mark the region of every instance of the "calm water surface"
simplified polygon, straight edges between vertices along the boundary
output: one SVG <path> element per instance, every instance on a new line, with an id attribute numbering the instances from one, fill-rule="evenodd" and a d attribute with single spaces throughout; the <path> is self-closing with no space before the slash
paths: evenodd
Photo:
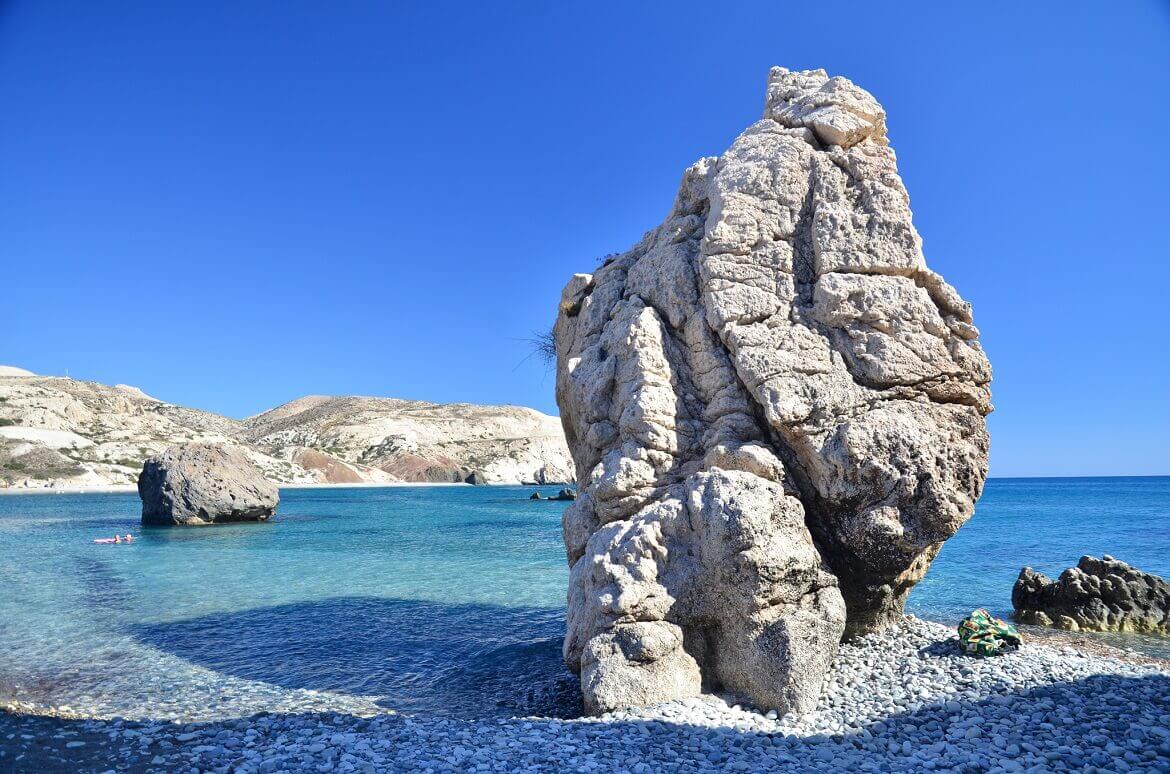
<path id="1" fill-rule="evenodd" d="M 265 710 L 282 691 L 310 690 L 373 698 L 384 707 L 470 716 L 574 713 L 577 700 L 572 680 L 559 661 L 567 570 L 560 541 L 561 503 L 527 501 L 529 487 L 284 490 L 278 519 L 268 524 L 181 529 L 140 528 L 135 495 L 35 495 L 0 498 L 0 695 L 136 717 L 181 705 L 188 692 L 204 715 Z M 1003 479 L 990 481 L 974 518 L 946 546 L 908 604 L 911 611 L 949 624 L 977 605 L 1008 614 L 1011 586 L 1023 563 L 1054 575 L 1086 553 L 1106 553 L 1170 577 L 1170 477 L 1094 479 Z M 1123 644 L 1170 656 L 1166 638 L 1124 637 Z M 132 531 L 138 539 L 131 545 L 95 546 L 92 539 Z M 216 684 L 234 696 L 217 710 Z"/>

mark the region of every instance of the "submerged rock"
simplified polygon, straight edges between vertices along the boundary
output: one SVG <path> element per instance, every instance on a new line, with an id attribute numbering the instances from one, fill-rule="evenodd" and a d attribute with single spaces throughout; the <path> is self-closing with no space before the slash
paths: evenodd
<path id="1" fill-rule="evenodd" d="M 530 495 L 529 500 L 539 500 L 543 499 L 541 492 L 535 491 Z"/>
<path id="2" fill-rule="evenodd" d="M 903 602 L 941 547 L 970 516 L 986 477 L 991 370 L 977 339 L 970 306 L 927 266 L 885 130 L 885 113 L 873 97 L 844 78 L 773 68 L 763 118 L 745 131 L 722 157 L 702 159 L 686 171 L 671 214 L 630 251 L 607 259 L 594 274 L 576 274 L 563 291 L 555 330 L 558 404 L 578 475 L 578 499 L 564 514 L 564 540 L 571 569 L 565 659 L 581 675 L 587 709 L 598 712 L 697 694 L 704 683 L 747 694 L 759 705 L 800 712 L 812 707 L 842 635 L 874 631 L 900 619 Z"/>
<path id="3" fill-rule="evenodd" d="M 556 495 L 549 499 L 560 501 L 572 501 L 576 499 L 576 494 L 571 488 L 562 488 Z"/>
<path id="4" fill-rule="evenodd" d="M 1083 555 L 1076 566 L 1066 569 L 1055 582 L 1028 567 L 1022 569 L 1012 590 L 1012 600 L 1017 619 L 1024 623 L 1053 626 L 1074 631 L 1123 631 L 1170 634 L 1170 583 L 1157 576 L 1144 572 L 1106 554 L 1100 559 Z"/>
<path id="5" fill-rule="evenodd" d="M 239 448 L 216 444 L 191 443 L 184 445 L 171 447 L 161 454 L 146 460 L 138 481 L 138 490 L 142 503 L 142 523 L 152 525 L 193 525 L 268 520 L 274 513 L 280 497 L 277 486 L 266 479 L 260 471 Z"/>

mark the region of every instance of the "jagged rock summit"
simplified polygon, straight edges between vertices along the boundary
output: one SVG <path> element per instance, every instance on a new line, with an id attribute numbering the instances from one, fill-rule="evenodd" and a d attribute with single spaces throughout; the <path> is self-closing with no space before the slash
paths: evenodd
<path id="1" fill-rule="evenodd" d="M 1077 565 L 1067 569 L 1054 581 L 1028 567 L 1022 569 L 1011 593 L 1017 619 L 1024 623 L 1053 626 L 1074 631 L 1127 631 L 1164 634 L 1170 634 L 1170 583 L 1158 576 L 1145 572 L 1105 554 L 1101 559 L 1083 555 Z"/>
<path id="2" fill-rule="evenodd" d="M 563 292 L 555 330 L 558 404 L 578 475 L 578 500 L 564 513 L 564 540 L 571 567 L 565 659 L 581 676 L 587 710 L 598 712 L 697 694 L 704 686 L 744 693 L 759 706 L 799 712 L 811 708 L 843 635 L 878 630 L 901 615 L 904 599 L 946 540 L 970 517 L 986 476 L 991 373 L 966 301 L 926 265 L 886 131 L 884 111 L 872 96 L 842 77 L 774 68 L 769 75 L 764 117 L 745 131 L 722 157 L 702 159 L 687 170 L 668 219 L 626 253 L 608 258 L 595 273 L 574 275 Z"/>
<path id="3" fill-rule="evenodd" d="M 142 523 L 150 525 L 189 526 L 267 520 L 273 516 L 279 501 L 279 490 L 247 456 L 240 448 L 221 444 L 191 443 L 171 447 L 161 454 L 146 460 L 138 481 L 138 490 L 142 503 Z"/>

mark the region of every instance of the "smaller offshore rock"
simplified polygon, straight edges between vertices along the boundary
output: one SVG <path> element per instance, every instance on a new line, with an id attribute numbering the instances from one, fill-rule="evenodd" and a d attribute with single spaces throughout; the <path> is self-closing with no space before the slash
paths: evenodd
<path id="1" fill-rule="evenodd" d="M 159 455 L 146 460 L 138 480 L 138 490 L 142 503 L 142 523 L 149 525 L 171 525 L 186 526 L 267 520 L 274 515 L 279 499 L 279 491 L 276 485 L 269 481 L 239 448 L 218 444 L 191 443 L 169 448 Z"/>
<path id="2" fill-rule="evenodd" d="M 1170 583 L 1155 575 L 1142 571 L 1106 554 L 1100 559 L 1083 555 L 1076 566 L 1066 569 L 1055 582 L 1028 567 L 1022 569 L 1012 591 L 1012 598 L 1016 619 L 1024 623 L 1050 626 L 1075 631 L 1117 631 L 1170 634 Z"/>

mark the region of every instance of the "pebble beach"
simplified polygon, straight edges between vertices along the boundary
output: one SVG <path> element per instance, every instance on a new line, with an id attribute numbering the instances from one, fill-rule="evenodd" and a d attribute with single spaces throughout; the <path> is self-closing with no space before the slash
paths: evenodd
<path id="1" fill-rule="evenodd" d="M 301 710 L 205 722 L 87 718 L 43 708 L 9 705 L 0 717 L 0 770 L 272 772 L 287 770 L 350 771 L 750 771 L 780 768 L 791 771 L 1170 771 L 1170 665 L 1154 659 L 1121 660 L 1060 645 L 1056 641 L 1026 642 L 1019 651 L 984 659 L 961 654 L 951 628 L 908 616 L 900 627 L 844 644 L 815 711 L 802 717 L 780 716 L 770 709 L 740 705 L 733 696 L 706 696 L 598 718 L 556 719 L 534 717 L 475 721 L 399 713 L 369 705 L 340 712 L 327 695 L 308 696 Z"/>

